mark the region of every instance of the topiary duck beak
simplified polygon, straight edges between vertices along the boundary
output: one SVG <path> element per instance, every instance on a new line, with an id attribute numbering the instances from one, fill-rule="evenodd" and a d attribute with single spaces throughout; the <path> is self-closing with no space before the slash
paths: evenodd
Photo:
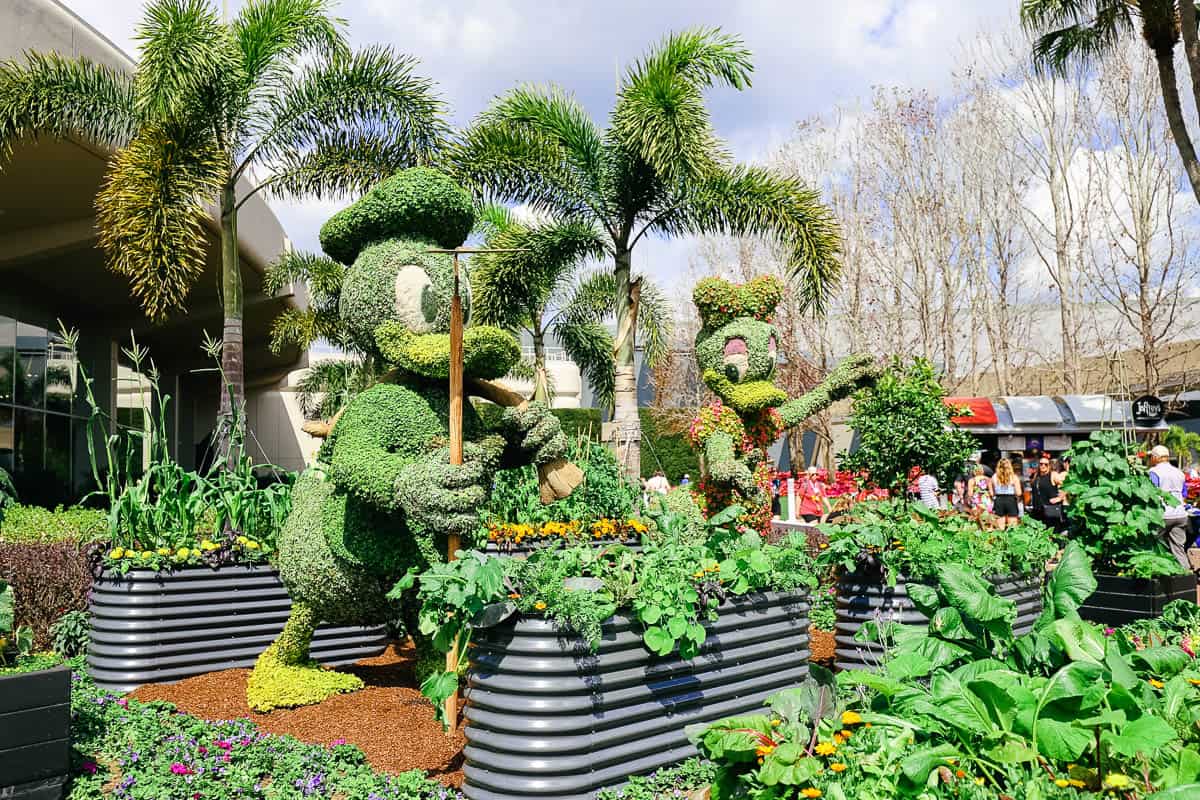
<path id="1" fill-rule="evenodd" d="M 756 380 L 739 383 L 732 382 L 725 375 L 710 369 L 704 371 L 703 378 L 705 383 L 723 402 L 739 413 L 750 413 L 768 408 L 780 406 L 788 400 L 786 392 L 768 380 Z"/>
<path id="2" fill-rule="evenodd" d="M 406 371 L 429 378 L 449 379 L 450 338 L 448 333 L 416 334 L 399 322 L 391 321 L 380 324 L 375 333 L 376 343 L 385 360 Z M 464 332 L 464 376 L 468 378 L 493 379 L 506 375 L 518 362 L 521 354 L 519 344 L 512 335 L 500 329 L 488 326 L 468 327 Z"/>

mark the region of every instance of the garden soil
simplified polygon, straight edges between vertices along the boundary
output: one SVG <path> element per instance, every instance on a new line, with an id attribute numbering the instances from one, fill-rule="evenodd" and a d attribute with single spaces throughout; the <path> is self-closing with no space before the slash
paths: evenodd
<path id="1" fill-rule="evenodd" d="M 174 704 L 182 711 L 209 721 L 249 717 L 265 732 L 290 735 L 308 743 L 327 744 L 339 737 L 361 747 L 372 767 L 391 774 L 419 768 L 444 785 L 461 786 L 464 739 L 460 728 L 453 737 L 447 737 L 433 716 L 432 706 L 417 691 L 413 670 L 415 653 L 411 643 L 393 644 L 379 657 L 363 660 L 343 670 L 360 676 L 366 685 L 362 691 L 332 697 L 318 705 L 261 714 L 250 711 L 246 703 L 245 690 L 249 669 L 238 669 L 212 672 L 171 684 L 146 684 L 129 695 L 141 701 L 166 701 Z"/>

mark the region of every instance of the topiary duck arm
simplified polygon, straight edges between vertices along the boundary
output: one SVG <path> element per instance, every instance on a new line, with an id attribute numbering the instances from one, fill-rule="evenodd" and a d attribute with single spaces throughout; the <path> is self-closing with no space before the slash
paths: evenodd
<path id="1" fill-rule="evenodd" d="M 729 486 L 747 494 L 755 490 L 755 480 L 753 474 L 733 437 L 725 431 L 716 431 L 705 439 L 703 452 L 705 465 L 708 477 L 717 484 Z"/>
<path id="2" fill-rule="evenodd" d="M 880 370 L 874 358 L 867 354 L 854 354 L 842 360 L 829 375 L 810 391 L 800 397 L 790 400 L 778 408 L 784 428 L 793 428 L 826 409 L 834 403 L 849 396 L 862 387 L 873 384 L 880 374 Z"/>

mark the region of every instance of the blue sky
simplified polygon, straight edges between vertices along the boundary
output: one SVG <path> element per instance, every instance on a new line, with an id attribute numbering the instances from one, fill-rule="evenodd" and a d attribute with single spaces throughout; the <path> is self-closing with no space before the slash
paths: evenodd
<path id="1" fill-rule="evenodd" d="M 455 124 L 465 124 L 497 94 L 520 82 L 556 82 L 575 94 L 601 123 L 612 105 L 617 72 L 670 30 L 699 25 L 719 27 L 742 36 L 755 57 L 754 86 L 743 92 L 714 89 L 709 98 L 716 128 L 740 159 L 763 160 L 787 138 L 796 122 L 868 95 L 874 85 L 898 85 L 939 90 L 946 88 L 959 46 L 984 30 L 1012 26 L 1018 0 L 692 0 L 604 0 L 600 2 L 533 0 L 346 0 L 337 8 L 356 44 L 383 42 L 422 59 L 424 72 L 438 82 Z M 119 46 L 133 53 L 132 33 L 143 4 L 137 0 L 62 0 Z M 292 206 L 274 204 L 297 248 L 315 248 L 319 225 L 344 203 L 309 203 Z M 678 274 L 691 254 L 691 242 L 648 242 L 640 252 L 637 266 L 660 278 Z M 240 0 L 227 0 L 232 10 Z"/>

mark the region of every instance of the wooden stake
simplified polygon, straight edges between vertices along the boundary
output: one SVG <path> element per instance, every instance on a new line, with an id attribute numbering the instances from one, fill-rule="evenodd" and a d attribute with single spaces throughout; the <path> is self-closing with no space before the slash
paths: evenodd
<path id="1" fill-rule="evenodd" d="M 449 407 L 449 461 L 452 466 L 461 466 L 463 462 L 463 347 L 464 325 L 460 285 L 459 256 L 457 250 L 453 255 L 453 291 L 450 316 Z M 447 736 L 453 736 L 457 727 L 458 693 L 457 688 L 445 701 L 444 715 L 447 725 Z M 447 545 L 447 561 L 454 561 L 461 544 L 459 535 L 450 532 Z M 446 670 L 457 674 L 459 661 L 458 647 L 456 642 L 446 656 Z"/>

